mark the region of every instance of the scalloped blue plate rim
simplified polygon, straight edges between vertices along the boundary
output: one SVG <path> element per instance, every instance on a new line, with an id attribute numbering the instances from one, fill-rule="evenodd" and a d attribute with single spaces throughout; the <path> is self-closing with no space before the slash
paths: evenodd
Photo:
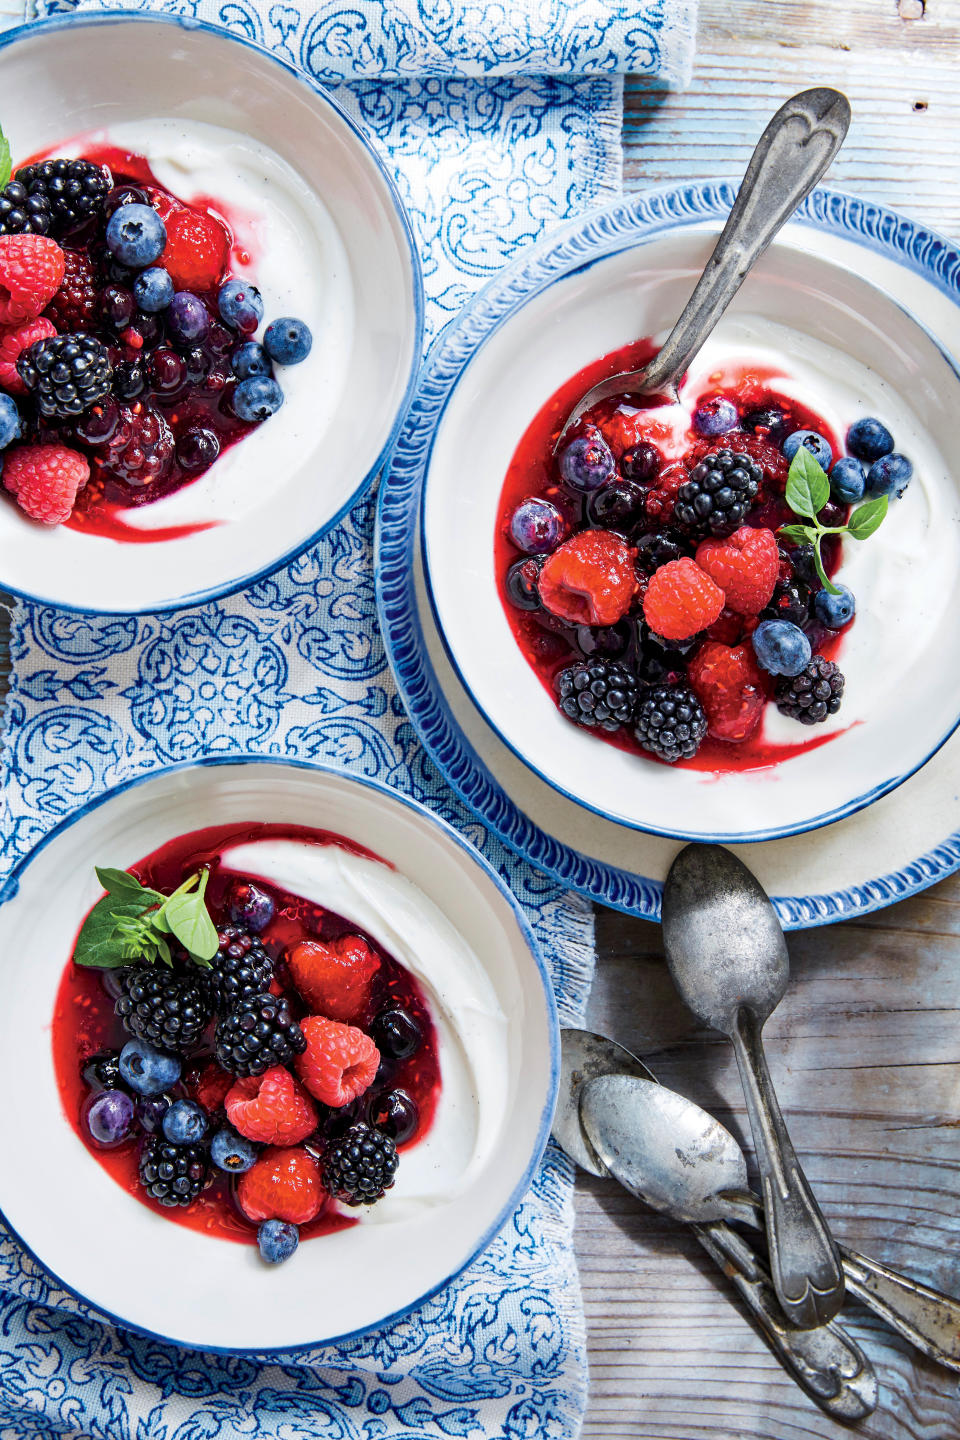
<path id="1" fill-rule="evenodd" d="M 427 455 L 445 401 L 474 350 L 520 306 L 560 278 L 623 247 L 689 224 L 726 218 L 737 189 L 731 181 L 661 186 L 615 202 L 565 225 L 520 256 L 487 284 L 435 340 L 423 367 L 418 385 L 386 467 L 379 492 L 375 549 L 375 578 L 378 610 L 387 654 L 405 705 L 424 746 L 454 791 L 507 846 L 561 883 L 611 907 L 649 919 L 659 920 L 662 883 L 581 854 L 535 825 L 505 792 L 461 732 L 429 660 L 416 598 L 414 556 L 421 539 L 420 509 Z M 819 187 L 797 211 L 796 221 L 862 245 L 915 271 L 956 303 L 960 301 L 960 249 L 933 230 L 870 200 Z M 907 866 L 854 887 L 820 895 L 772 897 L 784 928 L 806 928 L 868 913 L 919 891 L 960 868 L 960 831 Z"/>

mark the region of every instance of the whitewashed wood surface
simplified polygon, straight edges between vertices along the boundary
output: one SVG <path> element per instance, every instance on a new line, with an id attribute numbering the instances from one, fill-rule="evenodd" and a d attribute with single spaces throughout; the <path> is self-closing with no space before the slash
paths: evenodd
<path id="1" fill-rule="evenodd" d="M 960 878 L 875 916 L 790 938 L 793 987 L 767 1028 L 771 1064 L 795 1142 L 824 1210 L 840 1239 L 960 1296 Z M 679 178 L 738 177 L 768 115 L 791 92 L 815 83 L 837 84 L 851 98 L 855 121 L 828 181 L 889 203 L 955 237 L 960 236 L 960 0 L 701 0 L 699 57 L 691 90 L 679 96 L 628 81 L 625 126 L 625 183 L 629 189 Z M 596 1440 L 835 1440 L 851 1431 L 829 1420 L 789 1382 L 736 1308 L 728 1286 L 683 1228 L 654 1215 L 611 1183 L 581 1178 L 578 1184 L 576 1239 L 588 1326 L 592 1386 L 583 1436 Z M 750 1149 L 736 1069 L 727 1042 L 699 1026 L 676 998 L 662 961 L 659 928 L 605 911 L 598 914 L 598 967 L 589 1022 L 644 1056 L 660 1079 L 714 1111 Z M 873 1440 L 956 1440 L 960 1435 L 960 1388 L 955 1377 L 920 1357 L 853 1303 L 843 1317 L 876 1364 L 881 1388 L 880 1409 L 853 1432 Z"/>

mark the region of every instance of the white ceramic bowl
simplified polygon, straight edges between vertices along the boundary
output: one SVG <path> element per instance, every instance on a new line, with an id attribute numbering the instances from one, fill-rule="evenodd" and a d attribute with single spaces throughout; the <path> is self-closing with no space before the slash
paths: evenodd
<path id="1" fill-rule="evenodd" d="M 56 828 L 19 867 L 0 897 L 0 952 L 8 958 L 30 954 L 30 965 L 19 964 L 0 1018 L 0 1089 L 32 1096 L 29 1107 L 0 1107 L 0 1145 L 4 1154 L 30 1158 L 28 1163 L 4 1166 L 0 1180 L 0 1211 L 6 1224 L 49 1271 L 77 1296 L 124 1325 L 188 1346 L 211 1350 L 269 1351 L 329 1342 L 397 1317 L 455 1276 L 499 1230 L 527 1189 L 548 1138 L 558 1080 L 558 1031 L 552 989 L 523 914 L 502 882 L 469 843 L 418 805 L 377 784 L 324 768 L 251 758 L 171 768 L 108 793 Z M 309 824 L 343 835 L 377 853 L 432 900 L 479 958 L 507 1018 L 507 1103 L 486 1161 L 471 1185 L 445 1202 L 389 1222 L 363 1224 L 309 1241 L 282 1267 L 266 1267 L 255 1251 L 172 1223 L 127 1195 L 88 1152 L 62 1111 L 52 1063 L 49 1031 L 57 987 L 83 916 L 100 891 L 92 871 L 94 858 L 125 867 L 167 840 L 205 825 L 254 820 Z"/>
<path id="2" fill-rule="evenodd" d="M 787 371 L 796 360 L 820 380 L 812 405 L 841 433 L 858 414 L 881 414 L 916 465 L 917 478 L 874 538 L 861 546 L 848 540 L 841 574 L 857 595 L 858 617 L 838 657 L 849 682 L 831 741 L 759 771 L 714 773 L 659 765 L 609 746 L 563 718 L 514 640 L 495 583 L 493 552 L 499 499 L 508 464 L 527 425 L 553 391 L 586 364 L 640 336 L 664 336 L 681 308 L 714 243 L 709 235 L 689 231 L 651 240 L 577 267 L 575 261 L 517 304 L 470 354 L 441 413 L 426 463 L 422 517 L 424 569 L 437 624 L 454 667 L 477 707 L 507 746 L 543 779 L 582 806 L 630 827 L 676 838 L 712 841 L 759 841 L 812 829 L 863 807 L 901 783 L 934 753 L 959 723 L 956 690 L 949 679 L 960 659 L 960 639 L 954 618 L 960 597 L 960 478 L 956 473 L 954 433 L 960 383 L 955 365 L 926 330 L 889 296 L 842 266 L 786 245 L 774 245 L 752 274 L 715 334 L 714 351 L 771 342 L 782 351 Z M 811 739 L 811 732 L 767 709 L 779 741 Z"/>
<path id="3" fill-rule="evenodd" d="M 192 149 L 198 191 L 236 200 L 242 222 L 264 242 L 260 265 L 267 318 L 299 313 L 314 329 L 314 347 L 307 361 L 280 374 L 286 397 L 283 408 L 178 494 L 126 515 L 137 525 L 170 527 L 217 519 L 212 528 L 150 544 L 120 542 L 59 527 L 51 531 L 26 519 L 8 496 L 0 504 L 0 586 L 62 608 L 129 613 L 178 607 L 248 584 L 303 549 L 339 519 L 375 475 L 408 398 L 422 344 L 422 297 L 419 259 L 399 195 L 367 138 L 331 99 L 299 73 L 257 46 L 187 18 L 102 14 L 59 17 L 0 37 L 0 82 L 7 132 L 16 157 L 25 157 L 94 131 L 136 146 L 144 135 L 158 146 L 158 175 L 190 198 L 191 173 L 178 170 L 184 140 Z"/>

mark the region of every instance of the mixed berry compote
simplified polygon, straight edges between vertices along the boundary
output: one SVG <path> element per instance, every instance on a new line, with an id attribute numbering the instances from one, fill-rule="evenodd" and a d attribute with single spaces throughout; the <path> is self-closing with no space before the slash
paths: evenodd
<path id="1" fill-rule="evenodd" d="M 763 768 L 835 737 L 839 729 L 813 729 L 838 712 L 845 683 L 836 658 L 856 610 L 850 590 L 835 582 L 853 506 L 903 492 L 913 471 L 909 461 L 894 453 L 891 433 L 872 417 L 856 420 L 842 440 L 818 413 L 798 399 L 788 374 L 766 365 L 732 362 L 694 386 L 684 384 L 680 405 L 616 395 L 594 406 L 558 444 L 564 420 L 587 389 L 604 378 L 643 366 L 657 351 L 646 339 L 614 352 L 586 367 L 552 395 L 527 428 L 508 469 L 499 504 L 494 557 L 499 592 L 513 634 L 524 655 L 564 716 L 608 743 L 649 759 L 710 771 Z M 769 704 L 803 725 L 794 741 L 765 739 L 763 719 Z M 797 473 L 812 469 L 822 493 L 808 516 L 795 510 Z M 806 523 L 818 542 L 783 529 Z"/>
<path id="2" fill-rule="evenodd" d="M 308 327 L 291 316 L 274 319 L 258 342 L 255 338 L 265 307 L 251 274 L 255 258 L 235 234 L 228 205 L 206 195 L 183 199 L 161 183 L 144 156 L 116 146 L 86 144 L 77 158 L 33 157 L 5 186 L 0 172 L 0 462 L 4 487 L 31 519 L 117 540 L 145 543 L 173 539 L 218 523 L 216 518 L 169 526 L 140 527 L 124 519 L 130 510 L 166 498 L 207 472 L 221 454 L 278 411 L 284 400 L 274 367 L 302 362 L 313 343 Z"/>
<path id="3" fill-rule="evenodd" d="M 391 1187 L 405 1151 L 419 1144 L 430 1130 L 441 1087 L 437 1036 L 427 999 L 413 974 L 349 920 L 266 881 L 229 870 L 221 859 L 231 848 L 251 842 L 290 841 L 304 847 L 334 847 L 345 856 L 377 858 L 340 837 L 300 826 L 256 823 L 216 826 L 181 836 L 130 867 L 129 875 L 165 897 L 196 872 L 207 875 L 204 901 L 217 932 L 216 953 L 205 966 L 174 942 L 171 968 L 158 958 L 104 970 L 69 960 L 60 983 L 53 1022 L 53 1057 L 64 1113 L 90 1152 L 120 1185 L 145 1205 L 182 1224 L 225 1239 L 258 1244 L 266 1261 L 285 1259 L 299 1240 L 355 1224 L 350 1207 L 375 1203 Z"/>

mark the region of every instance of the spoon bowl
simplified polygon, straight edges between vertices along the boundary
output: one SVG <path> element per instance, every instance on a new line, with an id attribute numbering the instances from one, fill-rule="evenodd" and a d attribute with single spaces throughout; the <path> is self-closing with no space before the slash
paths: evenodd
<path id="1" fill-rule="evenodd" d="M 603 1176 L 608 1173 L 603 1163 L 592 1149 L 583 1129 L 579 1109 L 581 1089 L 591 1078 L 611 1074 L 620 1074 L 656 1083 L 651 1073 L 643 1063 L 624 1047 L 607 1038 L 589 1031 L 575 1028 L 563 1028 L 561 1032 L 561 1048 L 559 1090 L 552 1131 L 554 1138 L 567 1155 L 579 1166 L 592 1175 Z"/>

